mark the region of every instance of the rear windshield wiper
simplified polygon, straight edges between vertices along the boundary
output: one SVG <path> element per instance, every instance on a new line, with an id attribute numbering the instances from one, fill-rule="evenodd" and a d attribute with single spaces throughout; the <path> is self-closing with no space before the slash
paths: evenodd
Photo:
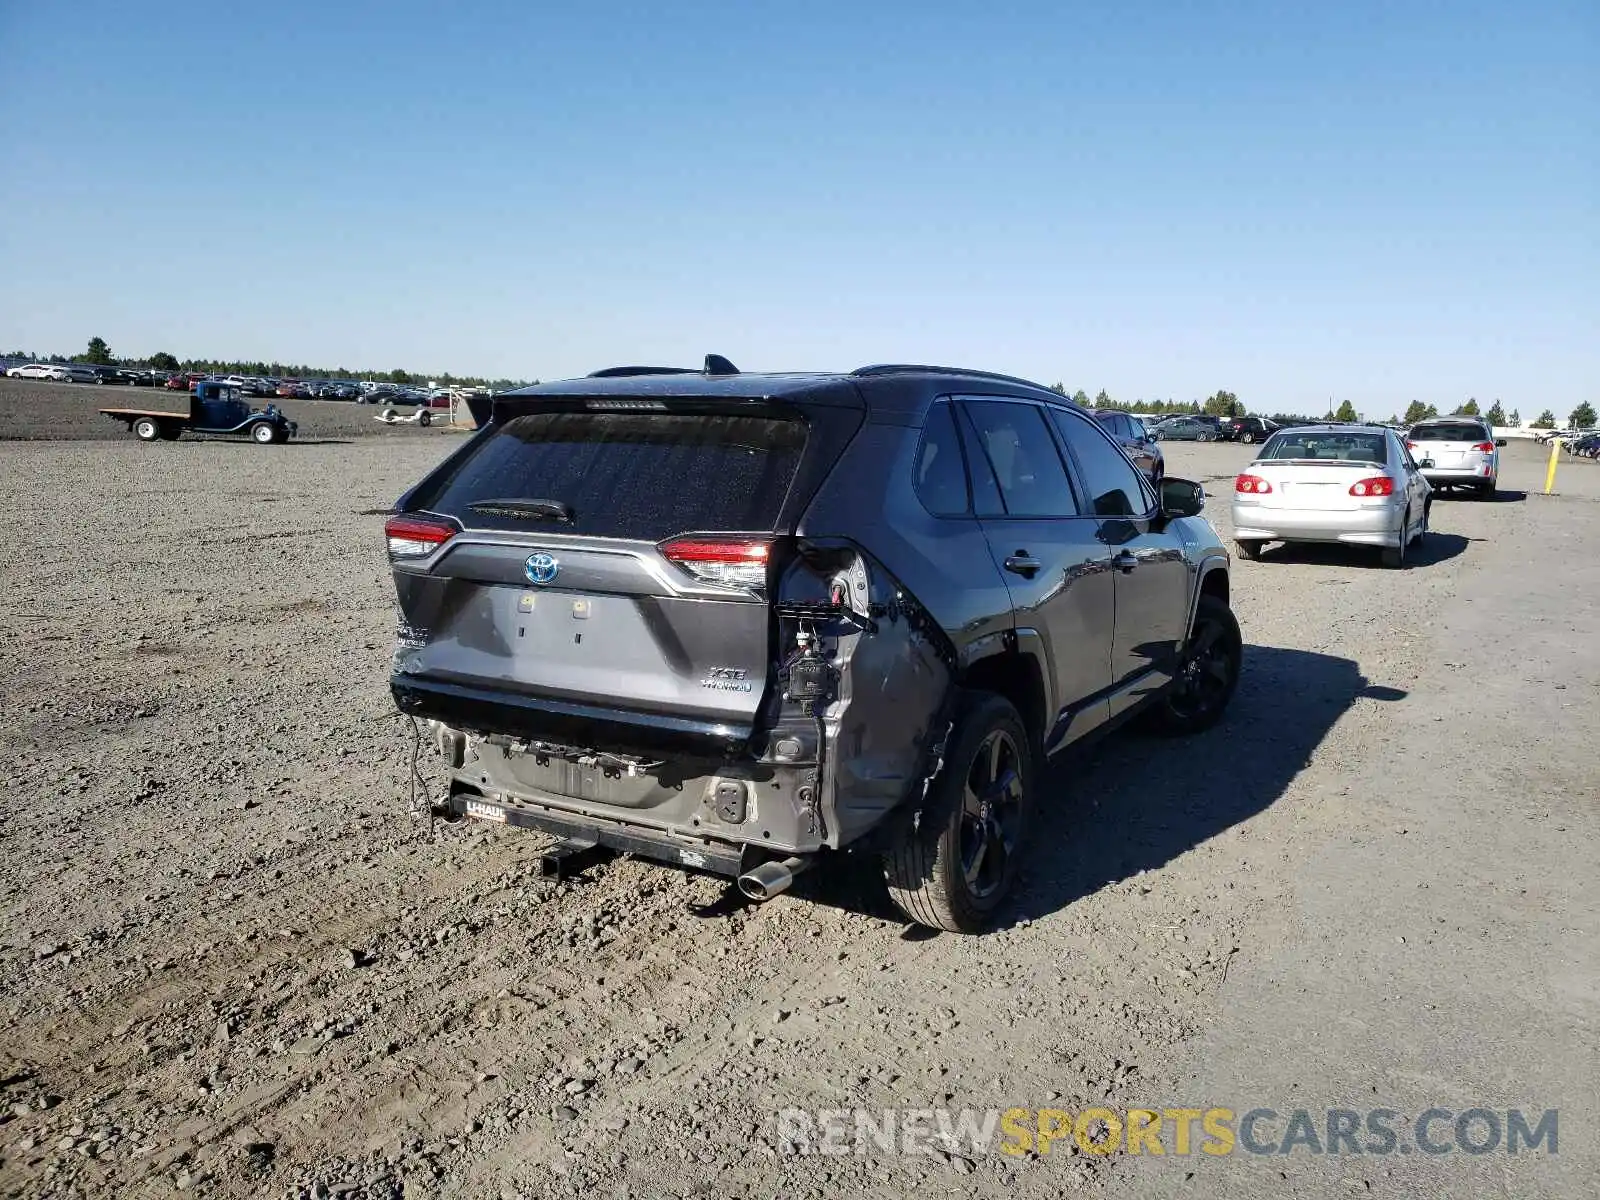
<path id="1" fill-rule="evenodd" d="M 540 499 L 488 499 L 472 503 L 467 506 L 476 513 L 528 520 L 552 520 L 571 524 L 575 519 L 575 513 L 569 505 L 558 500 Z"/>

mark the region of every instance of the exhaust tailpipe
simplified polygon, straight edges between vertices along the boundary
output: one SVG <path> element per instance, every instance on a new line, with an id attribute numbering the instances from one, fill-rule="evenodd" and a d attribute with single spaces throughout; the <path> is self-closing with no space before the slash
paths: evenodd
<path id="1" fill-rule="evenodd" d="M 795 877 L 810 866 L 811 859 L 795 856 L 783 860 L 763 863 L 744 873 L 738 877 L 737 884 L 743 895 L 755 902 L 764 902 L 787 890 L 793 882 Z"/>

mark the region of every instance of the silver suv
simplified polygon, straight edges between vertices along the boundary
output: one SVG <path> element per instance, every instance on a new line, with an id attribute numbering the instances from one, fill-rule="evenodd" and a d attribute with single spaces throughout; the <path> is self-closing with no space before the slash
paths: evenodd
<path id="1" fill-rule="evenodd" d="M 1488 422 L 1475 417 L 1460 415 L 1426 420 L 1413 426 L 1406 437 L 1407 447 L 1418 462 L 1424 477 L 1433 489 L 1462 487 L 1472 490 L 1479 498 L 1493 499 L 1497 491 L 1498 469 L 1498 448 L 1506 443 L 1496 439 Z"/>
<path id="2" fill-rule="evenodd" d="M 847 850 L 881 854 L 890 894 L 912 920 L 940 929 L 977 931 L 1001 904 L 1025 848 L 1044 758 L 1139 713 L 1174 733 L 1204 729 L 1220 718 L 1237 684 L 1242 642 L 1229 605 L 1229 558 L 1201 512 L 1200 486 L 1169 478 L 1157 490 L 1087 413 L 1041 386 L 1005 376 L 918 366 L 873 366 L 847 374 L 745 374 L 713 355 L 703 371 L 624 367 L 476 401 L 481 430 L 399 501 L 385 528 L 401 615 L 391 688 L 400 710 L 429 722 L 453 769 L 446 806 L 452 814 L 544 830 L 562 840 L 552 852 L 606 846 L 738 878 L 742 892 L 759 901 L 784 890 L 798 873 Z"/>

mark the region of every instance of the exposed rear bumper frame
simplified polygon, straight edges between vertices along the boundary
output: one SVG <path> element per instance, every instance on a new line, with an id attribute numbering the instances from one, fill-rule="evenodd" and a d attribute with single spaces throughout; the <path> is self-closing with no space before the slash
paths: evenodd
<path id="1" fill-rule="evenodd" d="M 709 842 L 683 840 L 634 826 L 589 820 L 573 820 L 552 812 L 467 791 L 453 790 L 444 805 L 451 817 L 471 817 L 554 835 L 574 853 L 597 847 L 730 877 L 736 877 L 748 867 L 747 856 L 737 847 Z M 483 815 L 492 810 L 498 814 L 492 817 Z"/>

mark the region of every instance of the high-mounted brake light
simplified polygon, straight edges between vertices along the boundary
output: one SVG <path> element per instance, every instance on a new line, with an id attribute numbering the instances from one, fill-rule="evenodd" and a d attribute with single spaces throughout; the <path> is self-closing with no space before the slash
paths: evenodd
<path id="1" fill-rule="evenodd" d="M 420 516 L 397 515 L 388 519 L 384 525 L 390 559 L 407 559 L 425 557 L 455 536 L 458 531 L 454 524 L 442 519 Z"/>
<path id="2" fill-rule="evenodd" d="M 1358 497 L 1381 497 L 1393 495 L 1394 489 L 1393 480 L 1386 476 L 1377 476 L 1362 480 L 1352 485 L 1349 489 L 1349 494 Z"/>
<path id="3" fill-rule="evenodd" d="M 663 556 L 702 581 L 740 587 L 759 587 L 765 585 L 770 546 L 768 541 L 743 538 L 681 537 L 662 542 L 659 547 Z"/>
<path id="4" fill-rule="evenodd" d="M 1265 494 L 1273 492 L 1273 488 L 1270 482 L 1263 478 L 1249 474 L 1241 474 L 1236 479 L 1236 492 L 1248 494 Z"/>
<path id="5" fill-rule="evenodd" d="M 667 405 L 659 400 L 634 398 L 620 398 L 618 399 L 593 399 L 585 401 L 585 407 L 591 411 L 666 411 Z"/>

